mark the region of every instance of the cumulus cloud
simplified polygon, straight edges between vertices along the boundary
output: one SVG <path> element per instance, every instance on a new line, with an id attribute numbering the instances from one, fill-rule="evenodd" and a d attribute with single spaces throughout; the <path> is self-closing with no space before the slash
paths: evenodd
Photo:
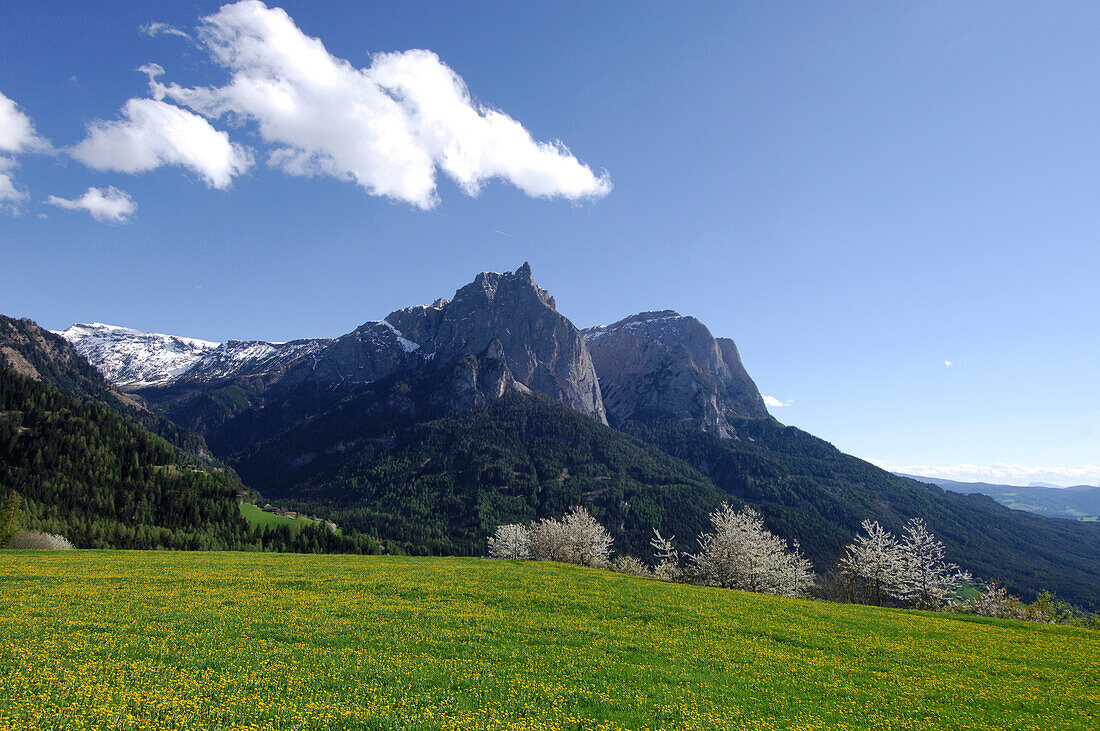
<path id="1" fill-rule="evenodd" d="M 1025 485 L 1032 482 L 1040 482 L 1065 485 L 1080 484 L 1100 484 L 1100 465 L 1087 464 L 1076 467 L 1053 467 L 1031 466 L 1008 463 L 996 463 L 988 465 L 962 464 L 946 466 L 912 465 L 892 466 L 874 462 L 889 471 L 934 478 L 1002 484 Z"/>
<path id="2" fill-rule="evenodd" d="M 69 151 L 73 157 L 91 168 L 131 173 L 146 172 L 165 165 L 177 165 L 191 170 L 201 176 L 209 186 L 224 189 L 231 184 L 233 177 L 246 171 L 251 166 L 251 155 L 247 149 L 230 141 L 227 133 L 216 130 L 204 117 L 160 100 L 135 98 L 128 100 L 122 110 L 122 119 L 115 121 L 96 121 L 89 124 L 86 138 Z M 141 69 L 152 76 L 160 70 L 156 65 Z"/>
<path id="3" fill-rule="evenodd" d="M 28 198 L 28 194 L 16 187 L 12 172 L 17 165 L 15 155 L 30 152 L 44 152 L 50 149 L 49 143 L 38 135 L 31 120 L 12 99 L 0 92 L 0 154 L 0 208 L 9 208 L 12 212 L 16 212 L 20 203 Z"/>
<path id="4" fill-rule="evenodd" d="M 14 154 L 33 151 L 41 151 L 49 148 L 49 144 L 36 133 L 32 122 L 28 116 L 22 112 L 14 101 L 0 91 L 0 152 Z"/>
<path id="5" fill-rule="evenodd" d="M 69 210 L 80 210 L 87 211 L 96 220 L 101 222 L 126 223 L 137 210 L 137 206 L 129 194 L 112 186 L 105 189 L 89 187 L 83 195 L 75 199 L 67 199 L 52 195 L 45 201 L 49 204 Z"/>
<path id="6" fill-rule="evenodd" d="M 764 402 L 767 407 L 783 407 L 792 406 L 793 400 L 789 399 L 785 402 L 771 396 L 765 395 L 763 397 Z"/>
<path id="7" fill-rule="evenodd" d="M 232 74 L 226 86 L 186 88 L 149 79 L 153 95 L 157 100 L 170 99 L 214 120 L 225 116 L 254 123 L 262 139 L 273 146 L 268 162 L 292 175 L 324 175 L 355 182 L 370 193 L 404 201 L 427 210 L 437 204 L 436 170 L 450 176 L 468 195 L 476 195 L 488 180 L 506 180 L 533 197 L 561 197 L 578 200 L 602 197 L 612 189 L 607 174 L 596 175 L 561 143 L 536 141 L 526 129 L 509 115 L 474 102 L 462 78 L 428 50 L 376 54 L 368 68 L 360 68 L 330 54 L 319 39 L 305 35 L 286 12 L 254 0 L 228 5 L 203 20 L 198 37 L 216 63 Z"/>

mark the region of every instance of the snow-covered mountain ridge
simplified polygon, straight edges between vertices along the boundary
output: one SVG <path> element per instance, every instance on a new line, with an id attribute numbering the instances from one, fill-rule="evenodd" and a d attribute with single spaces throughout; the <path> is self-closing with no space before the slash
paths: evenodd
<path id="1" fill-rule="evenodd" d="M 140 331 L 135 329 L 99 323 L 78 324 L 56 333 L 66 339 L 116 386 L 131 389 L 167 386 L 177 382 L 209 382 L 241 376 L 252 376 L 303 365 L 310 373 L 340 352 L 343 341 L 353 337 L 373 353 L 388 351 L 404 354 L 415 352 L 419 346 L 401 336 L 390 324 L 383 321 L 371 321 L 350 334 L 336 339 L 325 338 L 303 339 L 280 343 L 234 340 L 220 343 L 185 337 Z M 340 381 L 339 365 L 347 366 L 346 358 L 334 366 Z"/>
<path id="2" fill-rule="evenodd" d="M 93 322 L 86 324 L 75 324 L 65 330 L 54 332 L 73 344 L 75 348 L 100 370 L 111 383 L 126 387 L 140 387 L 160 385 L 170 382 L 189 370 L 205 355 L 221 347 L 220 343 L 185 337 L 147 332 L 119 326 Z"/>

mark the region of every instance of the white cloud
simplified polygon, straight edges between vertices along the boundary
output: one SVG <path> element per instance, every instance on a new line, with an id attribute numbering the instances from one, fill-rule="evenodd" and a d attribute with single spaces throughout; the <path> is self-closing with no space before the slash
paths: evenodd
<path id="1" fill-rule="evenodd" d="M 67 199 L 52 195 L 45 201 L 49 204 L 70 210 L 81 210 L 89 212 L 95 220 L 103 222 L 126 223 L 137 210 L 137 206 L 129 194 L 110 186 L 106 189 L 89 187 L 83 195 L 76 199 Z"/>
<path id="2" fill-rule="evenodd" d="M 792 406 L 793 400 L 789 399 L 785 402 L 771 396 L 765 395 L 764 394 L 763 399 L 767 407 L 783 407 Z"/>
<path id="3" fill-rule="evenodd" d="M 37 135 L 29 117 L 21 111 L 15 102 L 0 92 L 0 152 L 15 154 L 32 151 L 43 151 L 49 148 L 49 143 Z"/>
<path id="4" fill-rule="evenodd" d="M 169 24 L 161 22 L 153 22 L 141 26 L 139 30 L 144 34 L 150 37 L 155 37 L 161 35 L 167 35 L 181 37 L 188 40 L 192 40 L 189 34 Z"/>
<path id="5" fill-rule="evenodd" d="M 28 194 L 16 188 L 10 172 L 16 165 L 16 161 L 10 157 L 0 155 L 0 209 L 7 207 L 13 211 L 17 210 L 17 204 L 27 199 Z"/>
<path id="6" fill-rule="evenodd" d="M 14 155 L 29 152 L 45 152 L 50 150 L 50 144 L 38 135 L 30 118 L 22 112 L 14 101 L 0 91 L 0 154 L 0 166 L 0 209 L 6 208 L 14 213 L 18 213 L 18 204 L 27 199 L 29 195 L 16 187 L 12 171 L 18 164 Z"/>
<path id="7" fill-rule="evenodd" d="M 436 168 L 456 181 L 468 195 L 476 195 L 486 181 L 502 178 L 534 197 L 562 197 L 575 200 L 603 197 L 611 190 L 610 180 L 577 160 L 561 142 L 540 142 L 508 114 L 474 103 L 463 80 L 429 50 L 376 54 L 368 68 L 359 68 L 330 54 L 319 39 L 305 35 L 286 12 L 255 0 L 225 6 L 204 20 L 198 35 L 214 61 L 232 73 L 227 86 L 186 88 L 149 79 L 155 99 L 169 98 L 215 120 L 223 115 L 254 122 L 262 138 L 274 147 L 268 161 L 292 175 L 325 175 L 355 182 L 372 194 L 403 200 L 426 210 L 437 204 Z"/>
<path id="8" fill-rule="evenodd" d="M 899 466 L 891 466 L 872 460 L 875 464 L 890 471 L 935 478 L 940 478 L 961 481 L 973 481 L 1000 484 L 1025 485 L 1032 482 L 1041 482 L 1064 485 L 1081 484 L 1100 484 L 1100 465 L 1085 464 L 1078 467 L 1052 467 L 1030 466 L 1008 463 L 996 463 L 989 465 L 963 464 L 948 466 L 911 465 Z"/>
<path id="9" fill-rule="evenodd" d="M 953 366 L 953 362 L 949 360 L 945 360 L 944 363 L 945 367 L 949 368 Z"/>
<path id="10" fill-rule="evenodd" d="M 215 129 L 203 117 L 163 101 L 137 98 L 128 100 L 122 110 L 123 119 L 116 121 L 96 121 L 89 124 L 87 137 L 70 151 L 75 158 L 91 168 L 131 173 L 146 172 L 165 165 L 178 165 L 196 172 L 212 187 L 224 189 L 230 185 L 234 176 L 244 172 L 252 165 L 248 149 L 230 142 L 227 133 Z M 141 69 L 153 76 L 160 69 L 154 65 Z"/>

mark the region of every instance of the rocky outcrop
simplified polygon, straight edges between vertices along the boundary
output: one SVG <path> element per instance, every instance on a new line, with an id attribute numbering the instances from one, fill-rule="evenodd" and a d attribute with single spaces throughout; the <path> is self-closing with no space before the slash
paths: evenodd
<path id="1" fill-rule="evenodd" d="M 105 375 L 117 384 L 140 390 L 148 399 L 168 405 L 188 399 L 190 411 L 206 413 L 202 400 L 209 392 L 210 408 L 221 415 L 191 419 L 196 427 L 224 419 L 240 411 L 257 408 L 279 394 L 307 388 L 344 391 L 409 369 L 453 369 L 455 408 L 462 409 L 513 388 L 540 392 L 607 423 L 596 372 L 581 334 L 571 322 L 556 311 L 555 299 L 535 283 L 528 263 L 513 273 L 483 273 L 457 291 L 453 299 L 396 311 L 381 321 L 370 321 L 344 336 L 332 339 L 305 339 L 282 343 L 231 340 L 220 344 L 99 325 L 89 338 L 89 326 L 75 326 L 65 333 Z M 229 387 L 244 389 L 247 397 L 214 393 Z"/>
<path id="2" fill-rule="evenodd" d="M 557 312 L 554 298 L 534 282 L 530 265 L 526 263 L 513 273 L 482 273 L 471 283 L 458 290 L 452 300 L 438 300 L 433 305 L 408 308 L 391 313 L 386 319 L 401 335 L 417 345 L 426 356 L 444 363 L 459 362 L 468 356 L 502 362 L 511 380 L 533 391 L 541 392 L 605 423 L 606 417 L 595 368 L 581 334 L 569 320 Z"/>
<path id="3" fill-rule="evenodd" d="M 728 437 L 736 436 L 732 423 L 737 418 L 763 418 L 768 416 L 762 397 L 741 363 L 735 344 L 730 339 L 715 339 L 705 325 L 697 319 L 666 310 L 637 314 L 613 324 L 586 329 L 583 334 L 599 378 L 605 406 L 612 426 L 636 416 L 658 414 L 695 422 L 704 429 Z"/>
<path id="4" fill-rule="evenodd" d="M 25 318 L 17 319 L 0 315 L 0 366 L 8 367 L 23 375 L 62 388 L 51 377 L 53 371 L 87 367 L 80 355 L 65 339 L 38 326 L 34 321 Z"/>
<path id="5" fill-rule="evenodd" d="M 507 364 L 500 340 L 494 339 L 482 357 L 468 355 L 457 363 L 446 380 L 447 386 L 444 397 L 448 403 L 440 404 L 452 410 L 464 411 L 483 406 L 490 400 L 501 398 L 510 391 L 531 392 L 526 386 L 515 381 Z"/>

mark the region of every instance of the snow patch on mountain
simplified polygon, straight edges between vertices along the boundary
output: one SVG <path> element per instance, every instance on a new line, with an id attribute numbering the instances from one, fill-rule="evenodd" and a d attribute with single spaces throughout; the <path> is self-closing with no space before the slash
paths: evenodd
<path id="1" fill-rule="evenodd" d="M 278 343 L 230 340 L 214 350 L 208 352 L 185 373 L 187 379 L 207 381 L 227 378 L 240 375 L 249 375 L 263 373 L 290 363 L 301 357 L 310 355 L 320 351 L 332 341 L 328 339 L 307 339 Z"/>
<path id="2" fill-rule="evenodd" d="M 145 332 L 138 330 L 96 322 L 84 324 L 80 323 L 55 333 L 66 339 L 113 384 L 126 387 L 143 387 L 167 384 L 187 371 L 206 354 L 220 347 L 220 343 L 193 338 Z"/>
<path id="3" fill-rule="evenodd" d="M 595 326 L 582 330 L 582 336 L 586 342 L 595 341 L 610 333 L 622 330 L 632 332 L 641 328 L 643 332 L 649 334 L 653 333 L 653 329 L 685 318 L 673 310 L 660 310 L 640 313 L 624 319 L 612 324 Z"/>
<path id="4" fill-rule="evenodd" d="M 376 323 L 383 325 L 391 331 L 397 339 L 398 343 L 406 353 L 411 353 L 420 349 L 420 345 L 406 338 L 391 324 L 385 320 L 381 320 Z"/>

